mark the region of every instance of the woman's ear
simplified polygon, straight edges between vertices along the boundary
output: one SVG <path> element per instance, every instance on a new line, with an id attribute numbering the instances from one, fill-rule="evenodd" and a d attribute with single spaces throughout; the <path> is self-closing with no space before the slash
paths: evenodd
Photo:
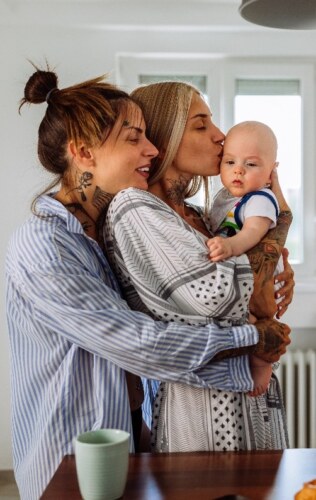
<path id="1" fill-rule="evenodd" d="M 78 146 L 76 146 L 74 142 L 70 141 L 68 145 L 68 152 L 70 156 L 75 162 L 77 167 L 80 168 L 90 168 L 94 166 L 94 158 L 91 151 L 91 148 L 87 148 L 85 144 L 83 143 Z"/>

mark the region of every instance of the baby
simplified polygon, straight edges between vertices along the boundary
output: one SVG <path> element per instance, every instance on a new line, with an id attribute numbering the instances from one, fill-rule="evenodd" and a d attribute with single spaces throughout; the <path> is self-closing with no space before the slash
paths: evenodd
<path id="1" fill-rule="evenodd" d="M 219 235 L 207 241 L 211 261 L 215 262 L 226 259 L 232 256 L 238 256 L 246 252 L 260 241 L 270 228 L 275 227 L 279 209 L 277 199 L 269 188 L 272 170 L 277 167 L 276 157 L 277 153 L 277 141 L 272 129 L 261 122 L 247 121 L 238 124 L 231 128 L 226 136 L 220 173 L 222 183 L 224 187 L 216 196 L 212 210 L 216 213 L 221 206 L 230 206 L 231 208 L 219 226 L 214 232 Z M 254 390 L 249 394 L 254 397 L 266 392 L 272 373 L 272 366 L 252 355 L 250 361 L 251 370 L 254 381 Z M 281 259 L 275 272 L 280 272 L 283 268 Z"/>

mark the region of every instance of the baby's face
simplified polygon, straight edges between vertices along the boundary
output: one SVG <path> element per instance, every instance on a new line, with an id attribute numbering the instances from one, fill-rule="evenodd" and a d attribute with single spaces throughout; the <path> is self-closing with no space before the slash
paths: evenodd
<path id="1" fill-rule="evenodd" d="M 220 172 L 222 183 L 230 192 L 233 196 L 240 197 L 252 191 L 258 190 L 269 185 L 271 173 L 275 165 L 275 152 L 271 146 L 270 141 L 266 139 L 265 134 L 254 130 L 239 129 L 237 128 L 227 134 L 224 144 L 223 159 L 222 157 Z"/>

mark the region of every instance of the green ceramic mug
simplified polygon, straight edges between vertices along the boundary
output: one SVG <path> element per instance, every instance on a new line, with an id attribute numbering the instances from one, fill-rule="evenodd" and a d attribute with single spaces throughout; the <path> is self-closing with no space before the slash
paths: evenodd
<path id="1" fill-rule="evenodd" d="M 100 429 L 87 432 L 80 435 L 75 439 L 75 451 L 76 467 L 79 486 L 81 494 L 84 500 L 114 500 L 120 498 L 123 494 L 126 483 L 128 469 L 129 447 L 129 440 L 130 434 L 122 430 L 110 429 Z"/>

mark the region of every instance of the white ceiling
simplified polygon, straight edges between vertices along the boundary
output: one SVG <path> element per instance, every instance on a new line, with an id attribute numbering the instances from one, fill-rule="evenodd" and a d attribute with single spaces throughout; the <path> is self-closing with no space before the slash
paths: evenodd
<path id="1" fill-rule="evenodd" d="M 68 3 L 80 5 L 81 4 L 103 4 L 110 3 L 114 0 L 0 0 L 9 6 L 15 6 L 23 4 L 37 5 L 42 4 L 61 4 L 63 3 L 68 4 Z M 157 0 L 146 0 L 145 4 L 152 4 L 165 2 L 172 3 L 177 3 L 178 5 L 185 4 L 190 4 L 192 5 L 201 3 L 210 4 L 232 4 L 238 6 L 241 2 L 241 0 L 159 0 L 157 3 Z M 125 0 L 116 0 L 116 3 L 124 3 Z M 129 0 L 131 5 L 136 2 Z"/>
<path id="2" fill-rule="evenodd" d="M 133 28 L 168 29 L 168 27 L 184 27 L 188 29 L 212 29 L 216 30 L 229 28 L 244 29 L 256 29 L 251 25 L 243 20 L 238 13 L 238 8 L 241 2 L 240 0 L 96 0 L 0 0 L 0 24 L 23 24 L 30 25 L 40 23 L 44 25 L 64 26 L 70 23 L 72 26 L 89 27 L 94 26 L 98 27 L 126 29 Z"/>

